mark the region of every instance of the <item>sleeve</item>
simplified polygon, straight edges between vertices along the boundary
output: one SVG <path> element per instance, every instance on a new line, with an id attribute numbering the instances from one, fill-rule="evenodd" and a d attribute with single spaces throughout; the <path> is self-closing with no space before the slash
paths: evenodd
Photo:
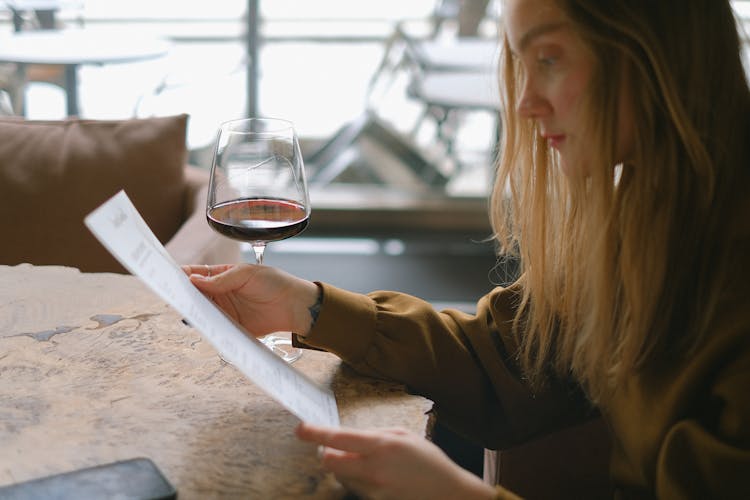
<path id="1" fill-rule="evenodd" d="M 750 400 L 750 331 L 744 331 L 742 343 L 724 352 L 733 352 L 734 361 L 728 364 L 719 373 L 698 410 L 675 423 L 667 432 L 661 446 L 657 463 L 656 478 L 656 497 L 666 499 L 735 498 L 750 499 Z"/>
<path id="2" fill-rule="evenodd" d="M 306 344 L 333 352 L 361 373 L 406 384 L 411 390 L 433 400 L 437 414 L 447 426 L 487 448 L 502 448 L 580 421 L 592 415 L 592 409 L 579 388 L 571 383 L 552 381 L 543 393 L 533 394 L 524 382 L 513 360 L 517 348 L 509 331 L 518 299 L 518 287 L 497 288 L 478 302 L 475 316 L 453 310 L 437 312 L 430 304 L 415 297 L 395 292 L 376 292 L 366 295 L 352 293 L 323 283 L 323 306 L 315 326 L 305 339 Z"/>

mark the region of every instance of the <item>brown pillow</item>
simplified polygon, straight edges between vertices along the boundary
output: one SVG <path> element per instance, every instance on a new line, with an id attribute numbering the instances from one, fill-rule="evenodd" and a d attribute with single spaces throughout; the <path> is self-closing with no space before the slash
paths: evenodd
<path id="1" fill-rule="evenodd" d="M 187 115 L 169 117 L 104 121 L 72 119 L 61 121 L 30 121 L 18 119 L 0 119 L 0 232 L 3 242 L 0 246 L 0 264 L 14 264 L 28 262 L 35 264 L 57 264 L 77 267 L 83 271 L 125 271 L 93 236 L 82 221 L 87 214 L 118 191 L 123 188 L 161 242 L 166 242 L 180 227 L 184 210 L 184 172 Z"/>

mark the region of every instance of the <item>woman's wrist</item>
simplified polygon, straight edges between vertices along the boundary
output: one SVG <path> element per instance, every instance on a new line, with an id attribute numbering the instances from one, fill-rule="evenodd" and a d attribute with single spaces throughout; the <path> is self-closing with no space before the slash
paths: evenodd
<path id="1" fill-rule="evenodd" d="M 317 283 L 315 283 L 317 290 L 317 296 L 314 303 L 308 307 L 308 311 L 310 315 L 311 319 L 310 325 L 308 331 L 312 330 L 318 318 L 322 306 L 323 298 L 323 289 L 321 285 Z"/>
<path id="2" fill-rule="evenodd" d="M 308 281 L 303 281 L 303 286 L 299 300 L 299 304 L 303 305 L 299 313 L 298 326 L 295 333 L 301 337 L 306 337 L 309 333 L 317 320 L 322 305 L 323 297 L 323 289 L 319 284 Z"/>

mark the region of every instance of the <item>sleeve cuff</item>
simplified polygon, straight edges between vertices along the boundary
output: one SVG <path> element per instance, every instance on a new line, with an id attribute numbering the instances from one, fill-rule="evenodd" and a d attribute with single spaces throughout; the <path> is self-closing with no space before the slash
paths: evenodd
<path id="1" fill-rule="evenodd" d="M 332 352 L 348 362 L 356 362 L 363 359 L 375 336 L 376 314 L 376 304 L 371 298 L 365 295 L 347 291 L 325 283 L 316 283 L 322 288 L 323 300 L 319 317 L 309 334 L 305 337 L 293 336 L 293 342 L 297 342 L 302 347 L 320 349 Z"/>

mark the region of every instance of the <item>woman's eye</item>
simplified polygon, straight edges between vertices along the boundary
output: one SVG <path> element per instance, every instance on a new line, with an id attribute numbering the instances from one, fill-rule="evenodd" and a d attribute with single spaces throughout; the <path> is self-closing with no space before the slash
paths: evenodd
<path id="1" fill-rule="evenodd" d="M 535 51 L 535 61 L 537 66 L 543 68 L 549 68 L 559 63 L 562 54 L 559 48 L 555 46 L 549 47 L 546 43 L 544 47 L 538 47 Z"/>
<path id="2" fill-rule="evenodd" d="M 537 58 L 537 64 L 541 66 L 547 67 L 551 66 L 557 61 L 556 57 L 551 56 L 543 57 L 545 56 L 541 56 Z"/>

